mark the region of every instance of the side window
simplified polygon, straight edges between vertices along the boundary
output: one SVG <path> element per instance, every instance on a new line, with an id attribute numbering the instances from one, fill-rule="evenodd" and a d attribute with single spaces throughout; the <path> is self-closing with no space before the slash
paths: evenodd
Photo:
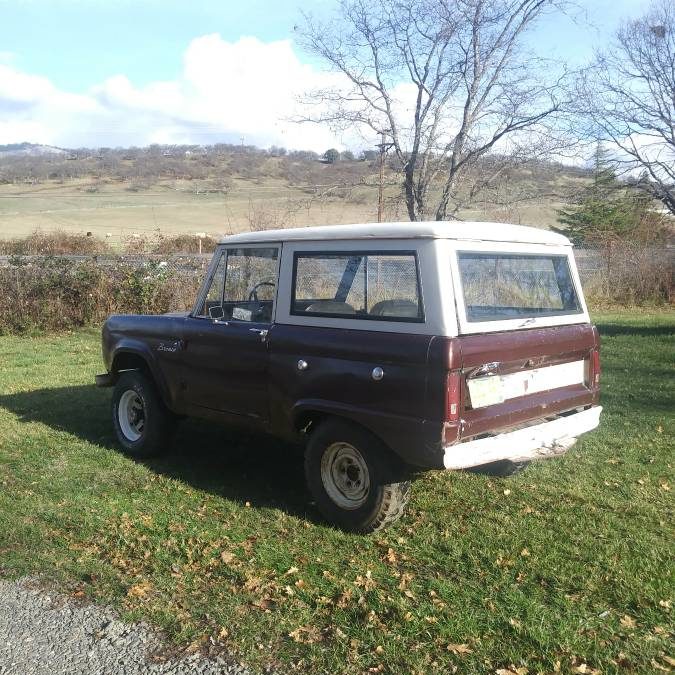
<path id="1" fill-rule="evenodd" d="M 225 253 L 221 253 L 214 273 L 211 279 L 211 282 L 203 303 L 197 312 L 197 316 L 204 317 L 209 317 L 211 308 L 216 307 L 220 307 L 222 304 L 223 290 L 226 266 L 226 257 Z"/>
<path id="2" fill-rule="evenodd" d="M 421 298 L 417 260 L 413 252 L 355 252 L 296 253 L 294 260 L 293 294 L 291 314 L 389 321 L 424 321 Z"/>
<path id="3" fill-rule="evenodd" d="M 276 290 L 278 248 L 239 248 L 227 250 L 227 262 L 223 298 L 224 320 L 271 323 L 273 306 Z"/>

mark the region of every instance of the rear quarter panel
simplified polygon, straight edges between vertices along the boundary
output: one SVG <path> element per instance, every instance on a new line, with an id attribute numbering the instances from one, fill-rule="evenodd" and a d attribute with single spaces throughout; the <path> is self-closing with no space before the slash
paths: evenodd
<path id="1" fill-rule="evenodd" d="M 278 431 L 301 426 L 311 413 L 333 414 L 353 421 L 369 429 L 405 460 L 416 465 L 424 465 L 426 427 L 424 421 L 426 411 L 427 377 L 427 357 L 432 337 L 427 335 L 392 333 L 319 327 L 280 325 L 274 326 L 270 334 L 270 391 L 272 427 Z M 384 370 L 384 377 L 378 381 L 372 379 L 372 370 L 379 366 Z M 308 363 L 308 368 L 302 372 L 297 366 L 300 358 Z"/>

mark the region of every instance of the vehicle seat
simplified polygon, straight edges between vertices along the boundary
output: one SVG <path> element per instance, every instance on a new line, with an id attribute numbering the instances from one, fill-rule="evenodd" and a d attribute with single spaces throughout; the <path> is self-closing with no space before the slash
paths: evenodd
<path id="1" fill-rule="evenodd" d="M 375 304 L 370 311 L 370 314 L 374 316 L 391 317 L 418 318 L 419 314 L 417 304 L 407 299 L 383 300 Z"/>
<path id="2" fill-rule="evenodd" d="M 320 300 L 308 306 L 305 311 L 309 313 L 321 313 L 344 314 L 349 315 L 356 314 L 356 310 L 348 303 L 334 300 Z"/>

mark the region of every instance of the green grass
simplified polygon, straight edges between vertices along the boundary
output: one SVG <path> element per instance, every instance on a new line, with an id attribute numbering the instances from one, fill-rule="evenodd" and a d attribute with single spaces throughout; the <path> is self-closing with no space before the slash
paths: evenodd
<path id="1" fill-rule="evenodd" d="M 171 456 L 146 464 L 134 463 L 115 450 L 108 413 L 109 392 L 91 387 L 93 375 L 101 369 L 97 333 L 90 331 L 52 337 L 0 337 L 0 567 L 5 575 L 41 574 L 66 588 L 119 607 L 127 617 L 147 619 L 166 629 L 178 646 L 222 646 L 258 670 L 267 665 L 303 673 L 491 673 L 504 668 L 527 672 L 652 672 L 672 658 L 673 598 L 673 439 L 675 314 L 597 316 L 603 337 L 603 416 L 601 429 L 583 439 L 567 456 L 529 467 L 523 474 L 504 480 L 466 473 L 430 473 L 416 483 L 409 512 L 397 526 L 370 538 L 337 532 L 318 521 L 303 485 L 300 459 L 282 444 L 195 422 L 184 423 Z"/>

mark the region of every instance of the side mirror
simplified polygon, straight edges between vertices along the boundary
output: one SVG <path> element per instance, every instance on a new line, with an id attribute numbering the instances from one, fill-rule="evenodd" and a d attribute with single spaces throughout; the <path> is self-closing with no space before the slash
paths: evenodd
<path id="1" fill-rule="evenodd" d="M 223 319 L 225 314 L 222 306 L 213 306 L 209 308 L 209 317 L 213 320 L 219 320 Z"/>

